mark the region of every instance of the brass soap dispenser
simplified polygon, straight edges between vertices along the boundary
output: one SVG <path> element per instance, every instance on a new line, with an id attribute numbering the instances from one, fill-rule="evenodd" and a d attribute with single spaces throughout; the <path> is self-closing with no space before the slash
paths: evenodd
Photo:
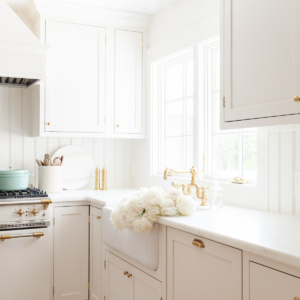
<path id="1" fill-rule="evenodd" d="M 102 190 L 107 190 L 107 171 L 105 167 L 102 169 Z"/>

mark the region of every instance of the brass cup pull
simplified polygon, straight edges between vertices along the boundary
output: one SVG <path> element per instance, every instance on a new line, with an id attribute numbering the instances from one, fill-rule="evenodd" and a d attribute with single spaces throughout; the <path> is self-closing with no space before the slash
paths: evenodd
<path id="1" fill-rule="evenodd" d="M 295 297 L 294 300 L 300 300 L 300 297 Z"/>
<path id="2" fill-rule="evenodd" d="M 133 275 L 128 273 L 127 276 L 128 278 L 133 277 L 131 276 Z"/>
<path id="3" fill-rule="evenodd" d="M 119 127 L 119 125 L 116 125 L 116 127 Z"/>
<path id="4" fill-rule="evenodd" d="M 299 96 L 295 96 L 294 99 L 295 102 L 299 102 L 300 100 Z M 297 298 L 293 299 L 295 300 Z M 300 299 L 299 296 L 298 298 Z"/>
<path id="5" fill-rule="evenodd" d="M 192 243 L 193 245 L 199 248 L 205 248 L 205 245 L 203 241 L 198 239 L 194 239 Z"/>
<path id="6" fill-rule="evenodd" d="M 126 271 L 124 271 L 124 275 L 127 275 L 129 273 Z"/>
<path id="7" fill-rule="evenodd" d="M 102 217 L 98 216 L 97 215 L 97 219 L 100 219 Z"/>

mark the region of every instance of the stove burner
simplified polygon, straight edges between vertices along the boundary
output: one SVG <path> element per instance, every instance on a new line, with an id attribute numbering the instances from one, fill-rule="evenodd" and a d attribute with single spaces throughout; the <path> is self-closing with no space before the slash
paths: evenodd
<path id="1" fill-rule="evenodd" d="M 47 193 L 36 188 L 30 189 L 29 188 L 25 190 L 6 191 L 1 191 L 0 189 L 0 199 L 5 199 L 24 198 L 35 198 L 48 197 Z"/>

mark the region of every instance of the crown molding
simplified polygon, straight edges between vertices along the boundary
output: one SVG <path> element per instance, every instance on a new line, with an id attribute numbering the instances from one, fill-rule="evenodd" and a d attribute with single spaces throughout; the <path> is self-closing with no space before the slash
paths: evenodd
<path id="1" fill-rule="evenodd" d="M 85 20 L 92 21 L 98 23 L 115 25 L 115 24 L 145 29 L 149 28 L 152 17 L 153 16 L 144 14 L 134 13 L 118 10 L 108 9 L 96 6 L 86 5 L 60 1 L 48 0 L 30 0 L 26 6 L 23 11 L 29 21 L 33 24 L 37 18 L 41 15 L 45 17 L 54 15 L 62 17 L 79 19 L 80 20 Z"/>

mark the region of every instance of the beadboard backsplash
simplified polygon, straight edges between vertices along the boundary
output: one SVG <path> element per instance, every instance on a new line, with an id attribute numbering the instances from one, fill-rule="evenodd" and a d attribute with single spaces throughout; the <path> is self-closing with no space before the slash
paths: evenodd
<path id="1" fill-rule="evenodd" d="M 30 99 L 26 99 L 27 94 L 24 89 L 8 88 L 0 88 L 0 169 L 7 169 L 11 166 L 15 169 L 28 169 L 35 176 L 30 178 L 30 183 L 37 187 L 38 182 L 36 158 L 43 160 L 45 153 L 52 155 L 59 148 L 69 145 L 76 145 L 84 148 L 92 155 L 96 169 L 97 165 L 101 169 L 105 166 L 108 172 L 108 189 L 117 188 L 124 188 L 131 187 L 130 166 L 131 165 L 132 141 L 128 140 L 114 139 L 80 138 L 36 138 L 30 137 L 31 115 Z M 94 178 L 83 188 L 94 189 Z"/>

